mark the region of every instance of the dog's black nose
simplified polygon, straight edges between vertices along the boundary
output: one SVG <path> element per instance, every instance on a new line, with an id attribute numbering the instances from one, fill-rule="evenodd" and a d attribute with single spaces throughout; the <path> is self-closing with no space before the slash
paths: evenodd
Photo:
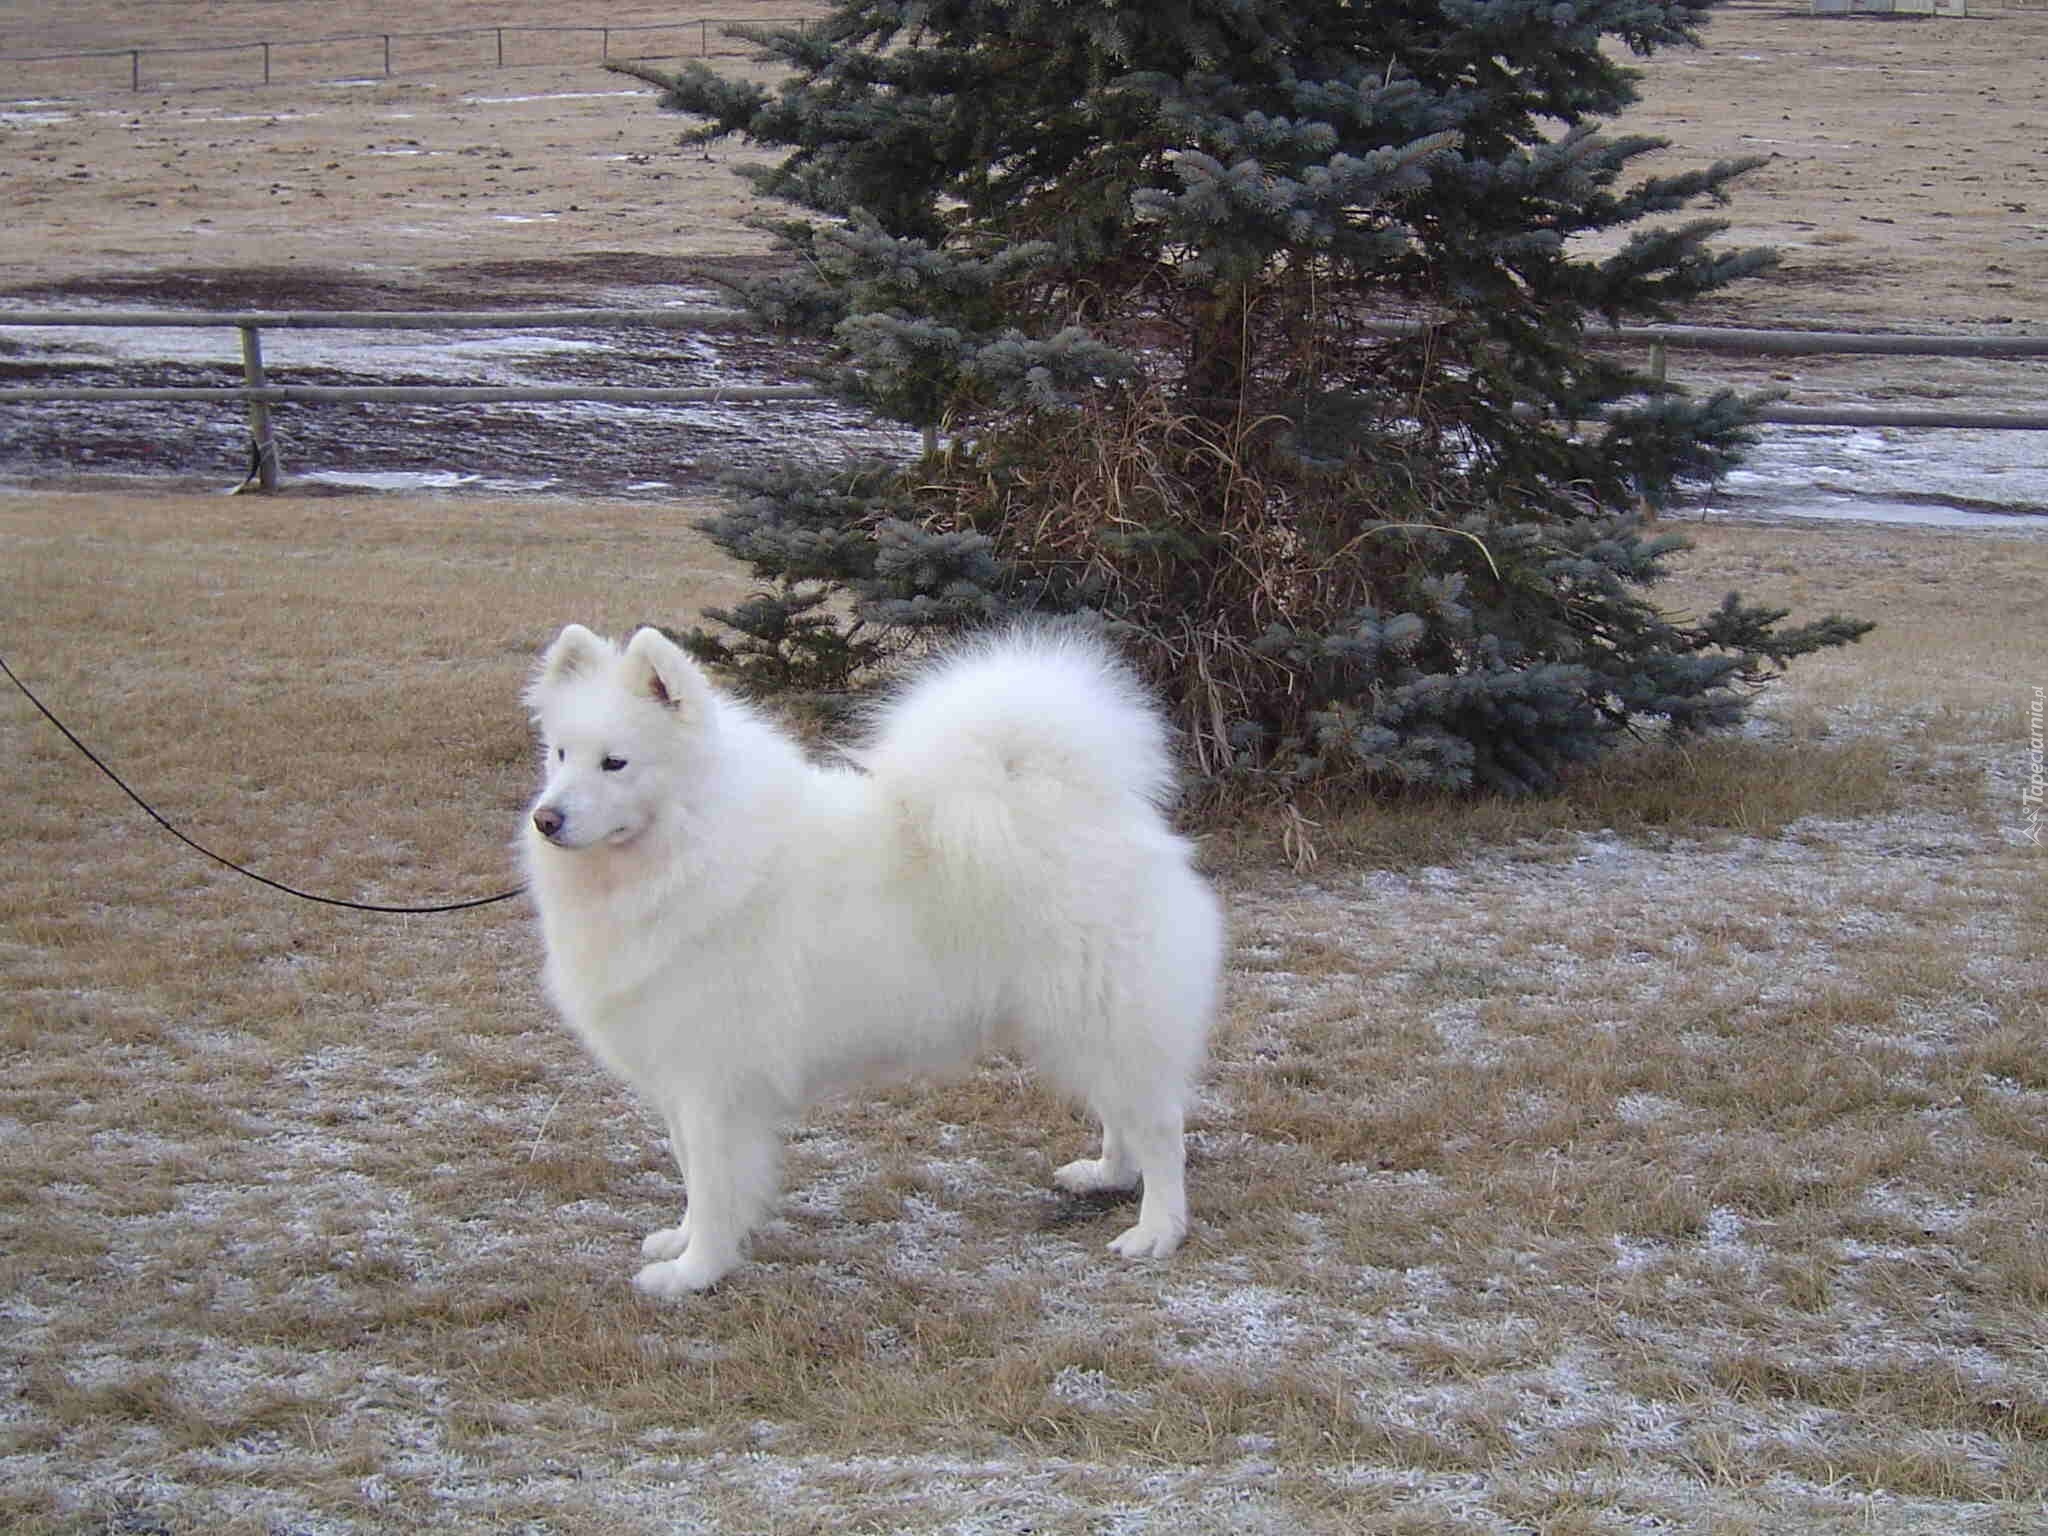
<path id="1" fill-rule="evenodd" d="M 533 824 L 541 835 L 552 840 L 560 834 L 566 819 L 560 811 L 550 806 L 543 806 L 535 810 L 532 816 Z"/>

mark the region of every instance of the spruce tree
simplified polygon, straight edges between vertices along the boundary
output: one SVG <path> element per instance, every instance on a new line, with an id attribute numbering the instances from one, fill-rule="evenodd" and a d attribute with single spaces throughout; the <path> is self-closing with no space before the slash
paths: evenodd
<path id="1" fill-rule="evenodd" d="M 1734 596 L 1703 620 L 1666 617 L 1648 595 L 1683 541 L 1645 527 L 1642 512 L 1725 470 L 1749 441 L 1750 405 L 1726 392 L 1694 399 L 1593 342 L 1603 324 L 1654 317 L 1770 266 L 1769 252 L 1715 250 L 1724 223 L 1703 214 L 1755 160 L 1623 180 L 1662 140 L 1603 131 L 1634 98 L 1634 73 L 1606 51 L 1695 44 L 1707 0 L 1187 0 L 1080 4 L 1049 0 L 845 0 L 804 29 L 740 29 L 789 72 L 778 88 L 629 66 L 697 121 L 686 143 L 736 134 L 789 153 L 753 179 L 792 214 L 771 226 L 791 261 L 741 294 L 766 321 L 826 343 L 820 374 L 835 391 L 926 432 L 923 458 L 902 464 L 792 465 L 734 481 L 735 506 L 704 526 L 768 585 L 688 641 L 759 689 L 842 695 L 930 638 L 1028 611 L 1100 614 L 1166 692 L 1196 764 L 1212 785 L 1546 788 L 1639 721 L 1691 732 L 1737 721 L 1754 687 L 1799 654 L 1855 638 L 1869 626 L 1831 616 L 1803 627 Z"/>

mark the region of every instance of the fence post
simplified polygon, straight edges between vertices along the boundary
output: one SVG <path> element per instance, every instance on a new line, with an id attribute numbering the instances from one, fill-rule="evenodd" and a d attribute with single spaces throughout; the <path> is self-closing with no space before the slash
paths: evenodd
<path id="1" fill-rule="evenodd" d="M 600 28 L 601 36 L 601 60 L 607 62 L 609 58 L 609 27 Z"/>
<path id="2" fill-rule="evenodd" d="M 391 38 L 389 33 L 382 34 L 383 56 L 383 76 L 388 79 L 391 75 Z"/>
<path id="3" fill-rule="evenodd" d="M 140 69 L 141 49 L 133 49 L 131 53 L 131 87 L 133 91 L 139 92 L 141 88 L 140 77 Z"/>
<path id="4" fill-rule="evenodd" d="M 271 44 L 268 40 L 262 43 L 263 71 L 263 83 L 267 86 L 271 84 Z"/>
<path id="5" fill-rule="evenodd" d="M 700 56 L 708 57 L 708 21 L 700 21 Z"/>
<path id="6" fill-rule="evenodd" d="M 495 29 L 496 43 L 496 64 L 501 70 L 504 66 L 504 57 L 503 38 L 504 28 L 500 26 Z"/>
<path id="7" fill-rule="evenodd" d="M 278 455 L 272 432 L 269 407 L 266 402 L 251 399 L 250 404 L 250 472 L 243 483 L 246 488 L 252 480 L 259 491 L 272 492 L 278 489 Z M 240 325 L 245 378 L 245 382 L 250 389 L 265 388 L 267 380 L 261 352 L 260 331 L 256 324 Z"/>

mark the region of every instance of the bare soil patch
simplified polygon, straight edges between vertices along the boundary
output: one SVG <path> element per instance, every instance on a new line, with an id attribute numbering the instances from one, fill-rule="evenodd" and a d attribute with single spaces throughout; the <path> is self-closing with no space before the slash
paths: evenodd
<path id="1" fill-rule="evenodd" d="M 646 88 L 584 60 L 494 69 L 481 56 L 379 84 L 96 90 L 84 70 L 0 65 L 0 95 L 63 98 L 15 104 L 0 115 L 0 181 L 11 207 L 10 280 L 19 288 L 146 270 L 204 275 L 259 268 L 332 274 L 335 282 L 422 281 L 485 263 L 474 277 L 446 275 L 469 291 L 522 280 L 518 263 L 573 263 L 627 251 L 653 261 L 761 254 L 763 243 L 736 223 L 751 203 L 729 167 L 741 148 L 675 154 L 675 127 L 639 100 Z M 1729 212 L 1731 242 L 1780 246 L 1787 271 L 1720 301 L 1714 318 L 1988 330 L 2036 322 L 2048 278 L 2048 82 L 2048 10 L 2005 8 L 1962 19 L 1815 17 L 1796 7 L 1742 0 L 1718 8 L 1701 50 L 1671 50 L 1643 62 L 1645 102 L 1616 126 L 1673 138 L 1671 165 L 1760 153 L 1771 163 L 1742 184 Z M 133 9 L 108 5 L 0 9 L 0 47 L 10 51 L 545 21 L 563 25 L 672 19 L 647 6 L 535 5 L 397 7 L 354 0 L 318 7 L 187 3 Z M 729 0 L 720 16 L 793 17 L 806 7 L 767 0 Z"/>
<path id="2" fill-rule="evenodd" d="M 1774 245 L 1783 255 L 1783 270 L 1770 281 L 1742 285 L 1715 303 L 1715 318 L 1762 324 L 1826 317 L 1852 328 L 1982 331 L 2039 327 L 2048 279 L 2048 80 L 2030 63 L 2048 50 L 2048 10 L 1999 9 L 1959 19 L 1815 16 L 1793 6 L 1738 2 L 1716 9 L 1702 50 L 1665 51 L 1645 63 L 1644 102 L 1617 125 L 1671 138 L 1670 166 L 1760 154 L 1770 162 L 1739 184 L 1726 211 L 1733 243 Z"/>
<path id="3" fill-rule="evenodd" d="M 231 84 L 127 92 L 94 85 L 88 65 L 0 65 L 0 94 L 44 97 L 0 110 L 8 153 L 1 183 L 17 216 L 10 275 L 16 286 L 149 272 L 185 274 L 197 302 L 230 274 L 269 270 L 293 289 L 330 282 L 349 293 L 396 283 L 412 302 L 448 302 L 435 274 L 467 296 L 558 284 L 570 265 L 627 252 L 647 261 L 761 254 L 766 242 L 738 225 L 751 200 L 731 169 L 737 150 L 677 154 L 677 125 L 653 110 L 648 86 L 600 67 L 597 38 L 576 38 L 575 59 L 495 68 L 488 35 L 464 58 L 445 51 L 432 65 L 385 80 L 295 79 L 267 87 Z M 152 7 L 149 30 L 160 40 L 425 31 L 490 23 L 608 24 L 674 18 L 644 6 L 537 5 L 400 7 L 351 2 L 319 7 L 179 5 Z M 49 34 L 68 48 L 139 43 L 132 8 L 80 6 Z M 735 0 L 716 9 L 731 20 L 795 17 L 802 5 Z M 42 25 L 7 29 L 10 53 L 45 35 Z M 726 56 L 719 67 L 746 70 L 744 59 Z M 613 281 L 602 269 L 586 282 Z"/>

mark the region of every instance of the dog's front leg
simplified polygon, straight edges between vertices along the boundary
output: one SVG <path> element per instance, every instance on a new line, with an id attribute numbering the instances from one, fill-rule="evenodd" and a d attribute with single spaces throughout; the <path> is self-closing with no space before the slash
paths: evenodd
<path id="1" fill-rule="evenodd" d="M 682 1218 L 676 1226 L 657 1229 L 649 1233 L 642 1243 L 642 1254 L 645 1259 L 660 1261 L 678 1258 L 688 1247 L 690 1226 L 690 1179 L 686 1140 L 680 1115 L 673 1107 L 665 1111 L 672 1153 L 685 1186 L 686 1204 Z"/>
<path id="2" fill-rule="evenodd" d="M 682 1104 L 670 1119 L 679 1128 L 688 1188 L 688 1211 L 682 1231 L 685 1245 L 677 1255 L 644 1266 L 634 1284 L 645 1294 L 667 1298 L 712 1287 L 739 1263 L 745 1242 L 773 1199 L 777 1182 L 778 1134 L 774 1118 L 752 1112 L 747 1106 L 728 1103 L 716 1106 Z"/>

